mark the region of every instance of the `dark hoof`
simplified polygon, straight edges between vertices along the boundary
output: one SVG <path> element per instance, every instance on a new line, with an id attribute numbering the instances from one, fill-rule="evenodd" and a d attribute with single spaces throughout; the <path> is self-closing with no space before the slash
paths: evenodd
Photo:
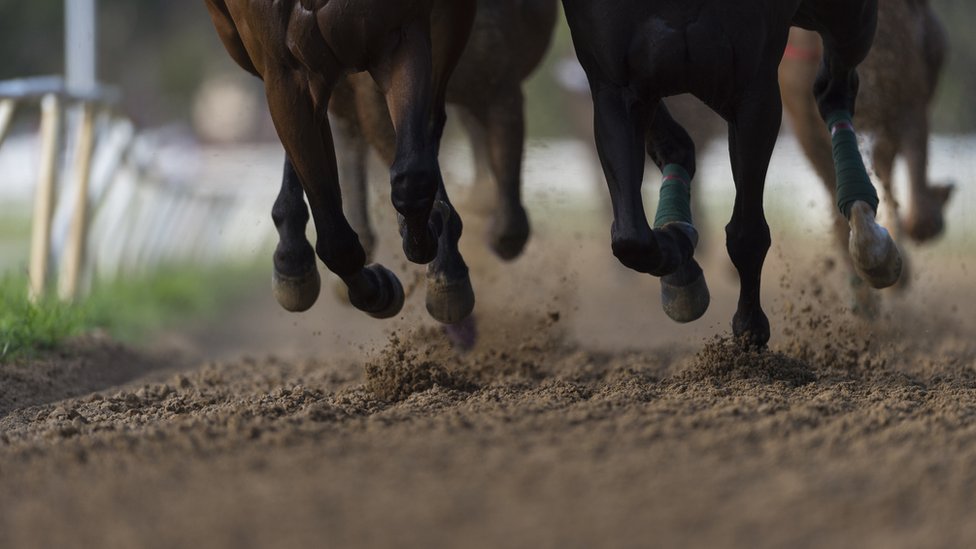
<path id="1" fill-rule="evenodd" d="M 442 328 L 453 348 L 461 352 L 467 352 L 474 348 L 477 340 L 477 325 L 475 315 L 471 314 L 461 321 L 457 323 L 444 325 Z"/>
<path id="2" fill-rule="evenodd" d="M 279 273 L 277 269 L 273 269 L 272 288 L 273 294 L 278 303 L 286 310 L 290 312 L 304 312 L 311 308 L 319 297 L 321 282 L 317 267 L 313 264 L 311 270 L 303 275 L 297 276 L 290 276 Z"/>
<path id="3" fill-rule="evenodd" d="M 662 305 L 665 312 L 672 320 L 681 323 L 687 323 L 701 318 L 707 310 L 710 303 L 710 294 L 702 270 L 693 258 L 674 273 L 661 278 L 661 289 Z"/>
<path id="4" fill-rule="evenodd" d="M 366 270 L 371 272 L 375 276 L 377 284 L 377 293 L 374 299 L 369 303 L 361 303 L 350 293 L 350 301 L 356 308 L 365 312 L 372 317 L 379 319 L 390 318 L 397 315 L 402 309 L 405 299 L 404 291 L 401 283 L 394 273 L 379 264 L 373 264 L 366 267 Z"/>
<path id="5" fill-rule="evenodd" d="M 510 214 L 502 214 L 499 210 L 491 220 L 488 238 L 490 247 L 497 256 L 506 261 L 513 260 L 521 254 L 529 238 L 530 232 L 530 224 L 524 208 L 518 208 L 517 212 Z"/>
<path id="6" fill-rule="evenodd" d="M 474 293 L 468 274 L 455 278 L 449 278 L 442 273 L 433 273 L 428 271 L 427 277 L 426 306 L 429 313 L 434 319 L 446 324 L 455 324 L 467 318 L 473 310 L 475 301 Z"/>
<path id="7" fill-rule="evenodd" d="M 770 338 L 770 328 L 768 319 L 762 311 L 757 309 L 753 314 L 744 314 L 741 312 L 736 312 L 733 319 L 733 333 L 736 339 L 750 346 L 761 348 L 766 347 Z"/>
<path id="8" fill-rule="evenodd" d="M 402 239 L 402 247 L 404 254 L 409 261 L 416 264 L 426 265 L 432 261 L 437 257 L 438 249 L 438 236 L 429 222 L 426 227 L 419 230 L 410 231 L 405 217 L 398 214 L 399 231 Z"/>
<path id="9" fill-rule="evenodd" d="M 913 201 L 903 224 L 906 234 L 914 241 L 920 243 L 933 239 L 941 234 L 944 230 L 944 210 L 955 188 L 955 184 L 946 184 L 944 185 L 928 185 Z"/>

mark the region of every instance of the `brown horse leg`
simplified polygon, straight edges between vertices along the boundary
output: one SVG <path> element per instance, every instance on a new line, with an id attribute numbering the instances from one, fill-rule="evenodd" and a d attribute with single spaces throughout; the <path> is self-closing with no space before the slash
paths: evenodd
<path id="1" fill-rule="evenodd" d="M 488 139 L 483 114 L 476 116 L 473 112 L 481 112 L 481 106 L 473 107 L 468 106 L 454 111 L 464 127 L 469 139 L 474 166 L 474 177 L 472 181 L 472 186 L 464 202 L 466 212 L 473 212 L 483 216 L 490 215 L 497 206 L 495 186 L 491 170 L 491 164 L 488 152 Z"/>
<path id="2" fill-rule="evenodd" d="M 487 133 L 487 142 L 492 172 L 496 183 L 497 201 L 489 227 L 488 239 L 493 252 L 504 260 L 511 260 L 520 255 L 529 237 L 530 229 L 529 220 L 521 199 L 521 172 L 523 159 L 525 132 L 523 109 L 523 96 L 520 88 L 515 88 L 499 92 L 485 110 L 484 120 Z"/>
<path id="3" fill-rule="evenodd" d="M 927 177 L 928 155 L 928 115 L 922 107 L 909 116 L 903 141 L 903 153 L 909 170 L 910 190 L 909 207 L 904 222 L 907 235 L 917 242 L 924 242 L 938 236 L 944 229 L 944 210 L 954 188 L 952 184 L 944 185 L 930 185 Z"/>
<path id="4" fill-rule="evenodd" d="M 394 207 L 401 216 L 401 232 L 403 249 L 407 259 L 415 263 L 427 264 L 437 256 L 437 241 L 440 231 L 430 219 L 439 179 L 437 160 L 436 141 L 432 139 L 430 126 L 433 97 L 432 86 L 432 57 L 427 29 L 420 21 L 404 27 L 394 50 L 369 71 L 384 93 L 395 131 L 395 157 L 391 167 L 391 196 Z"/>
<path id="5" fill-rule="evenodd" d="M 347 81 L 342 81 L 336 86 L 330 106 L 333 135 L 336 144 L 340 186 L 343 203 L 343 210 L 352 227 L 357 234 L 366 254 L 367 262 L 371 261 L 374 252 L 376 239 L 369 216 L 369 187 L 367 171 L 367 161 L 368 147 L 356 111 L 354 92 Z"/>
<path id="6" fill-rule="evenodd" d="M 402 287 L 395 275 L 378 264 L 365 267 L 366 255 L 356 233 L 352 230 L 343 214 L 334 147 L 326 111 L 327 97 L 320 97 L 318 109 L 314 103 L 306 76 L 298 71 L 282 70 L 264 74 L 266 93 L 270 110 L 280 139 L 300 181 L 310 204 L 318 235 L 316 250 L 323 262 L 347 284 L 351 304 L 374 317 L 385 318 L 396 315 L 402 307 L 404 299 Z M 319 92 L 330 89 L 328 83 L 318 83 Z"/>
<path id="7" fill-rule="evenodd" d="M 751 344 L 764 346 L 770 338 L 769 320 L 762 309 L 760 298 L 761 270 L 771 242 L 770 231 L 763 212 L 763 197 L 766 174 L 781 122 L 782 112 L 779 90 L 772 67 L 769 71 L 768 83 L 746 95 L 736 107 L 729 126 L 729 147 L 736 193 L 731 220 L 726 227 L 728 253 L 740 276 L 740 292 L 737 309 L 733 319 L 733 334 L 739 338 L 745 338 Z"/>

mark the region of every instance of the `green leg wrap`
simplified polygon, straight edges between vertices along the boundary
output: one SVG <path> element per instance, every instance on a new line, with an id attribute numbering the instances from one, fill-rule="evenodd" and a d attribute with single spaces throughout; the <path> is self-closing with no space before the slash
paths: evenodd
<path id="1" fill-rule="evenodd" d="M 866 171 L 858 146 L 855 132 L 851 122 L 852 116 L 846 111 L 837 111 L 828 118 L 827 124 L 832 136 L 832 148 L 836 177 L 837 205 L 843 215 L 849 219 L 851 205 L 856 201 L 862 201 L 868 204 L 877 212 L 879 201 L 878 195 Z"/>
<path id="2" fill-rule="evenodd" d="M 677 164 L 667 164 L 663 169 L 663 177 L 654 224 L 654 228 L 659 228 L 670 222 L 684 222 L 692 225 L 692 219 L 690 201 L 691 196 L 690 187 L 691 178 L 685 169 Z"/>

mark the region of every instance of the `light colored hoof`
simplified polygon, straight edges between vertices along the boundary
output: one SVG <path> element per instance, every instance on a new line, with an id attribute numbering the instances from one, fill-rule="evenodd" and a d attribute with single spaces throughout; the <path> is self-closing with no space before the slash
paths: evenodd
<path id="1" fill-rule="evenodd" d="M 671 319 L 679 323 L 688 323 L 703 317 L 710 304 L 710 294 L 703 274 L 698 266 L 694 264 L 697 275 L 690 283 L 684 284 L 676 283 L 677 276 L 672 275 L 661 278 L 661 296 L 663 310 Z"/>
<path id="2" fill-rule="evenodd" d="M 903 263 L 898 249 L 888 231 L 876 223 L 874 213 L 869 204 L 859 201 L 851 205 L 850 220 L 851 233 L 849 243 L 849 249 L 855 269 L 860 277 L 876 289 L 886 288 L 895 284 L 901 275 Z"/>
<path id="3" fill-rule="evenodd" d="M 321 285 L 321 280 L 317 268 L 313 265 L 312 270 L 303 275 L 295 277 L 284 275 L 273 269 L 272 288 L 273 294 L 278 303 L 286 310 L 290 312 L 304 312 L 311 308 L 319 296 Z"/>
<path id="4" fill-rule="evenodd" d="M 466 273 L 462 278 L 449 279 L 441 274 L 427 273 L 426 306 L 429 314 L 436 320 L 445 324 L 455 324 L 462 321 L 472 313 L 475 302 L 475 298 L 470 278 Z"/>

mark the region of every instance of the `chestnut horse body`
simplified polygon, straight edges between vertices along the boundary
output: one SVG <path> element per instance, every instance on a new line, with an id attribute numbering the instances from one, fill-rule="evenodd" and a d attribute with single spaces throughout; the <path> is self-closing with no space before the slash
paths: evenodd
<path id="1" fill-rule="evenodd" d="M 286 153 L 285 169 L 280 193 L 271 213 L 280 237 L 274 256 L 273 288 L 277 299 L 287 310 L 307 310 L 315 301 L 321 288 L 314 255 L 345 282 L 353 306 L 381 319 L 398 314 L 404 302 L 403 288 L 394 273 L 377 264 L 366 266 L 366 253 L 343 213 L 334 143 L 327 112 L 333 90 L 347 74 L 367 71 L 383 93 L 395 131 L 395 152 L 391 169 L 392 202 L 399 214 L 404 253 L 412 261 L 428 265 L 427 309 L 438 321 L 456 323 L 469 315 L 475 302 L 466 266 L 456 246 L 463 226 L 444 189 L 437 157 L 446 114 L 444 105 L 447 83 L 467 40 L 475 12 L 475 0 L 206 0 L 213 22 L 229 54 L 240 65 L 263 80 L 272 118 Z M 314 252 L 304 233 L 308 218 L 304 197 L 308 200 L 318 237 Z"/>
<path id="2" fill-rule="evenodd" d="M 854 121 L 860 129 L 868 130 L 874 136 L 871 152 L 874 171 L 885 191 L 885 200 L 896 237 L 903 233 L 917 242 L 924 242 L 940 234 L 944 227 L 943 212 L 952 190 L 952 185 L 931 184 L 927 177 L 929 122 L 929 109 L 946 54 L 947 44 L 945 32 L 927 0 L 888 0 L 879 6 L 878 29 L 872 48 L 859 70 L 861 76 L 860 107 Z M 779 73 L 784 105 L 803 150 L 831 195 L 835 195 L 836 181 L 833 168 L 831 140 L 821 123 L 817 107 L 810 90 L 815 80 L 823 46 L 818 34 L 794 28 Z M 909 187 L 907 210 L 903 216 L 893 191 L 894 159 L 902 154 L 908 167 Z M 855 280 L 855 311 L 871 316 L 879 306 L 877 293 Z M 834 233 L 841 248 L 847 246 L 847 222 L 837 214 Z"/>
<path id="3" fill-rule="evenodd" d="M 740 294 L 733 324 L 734 335 L 761 346 L 769 340 L 770 328 L 760 300 L 760 272 L 771 241 L 763 210 L 763 193 L 768 165 L 781 123 L 782 109 L 777 72 L 792 24 L 818 32 L 825 41 L 821 67 L 812 88 L 820 116 L 833 135 L 835 169 L 838 175 L 838 207 L 851 224 L 850 251 L 857 272 L 874 287 L 891 286 L 900 276 L 901 260 L 890 234 L 874 221 L 879 198 L 865 171 L 851 123 L 858 87 L 856 68 L 869 51 L 877 23 L 877 0 L 687 0 L 680 2 L 625 0 L 609 3 L 584 0 L 562 0 L 578 56 L 587 75 L 594 102 L 596 143 L 611 194 L 614 219 L 611 228 L 612 251 L 626 267 L 661 277 L 662 301 L 667 314 L 681 323 L 699 318 L 709 306 L 709 295 L 702 271 L 693 257 L 698 238 L 691 216 L 690 197 L 695 167 L 694 143 L 668 112 L 661 99 L 683 93 L 692 93 L 728 122 L 730 155 L 736 194 L 731 221 L 726 227 L 728 252 L 740 276 Z M 665 175 L 653 228 L 648 223 L 641 197 L 645 152 Z"/>

